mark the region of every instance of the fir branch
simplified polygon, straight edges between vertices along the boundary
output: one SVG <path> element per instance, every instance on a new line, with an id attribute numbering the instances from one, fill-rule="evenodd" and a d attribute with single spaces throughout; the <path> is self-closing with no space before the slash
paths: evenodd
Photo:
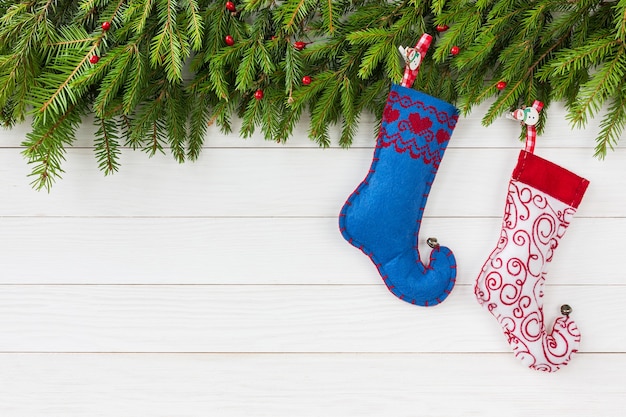
<path id="1" fill-rule="evenodd" d="M 623 44 L 622 43 L 612 58 L 601 66 L 596 73 L 591 76 L 590 80 L 581 86 L 577 98 L 571 107 L 571 111 L 568 118 L 574 126 L 581 126 L 585 124 L 588 116 L 592 116 L 598 112 L 608 96 L 612 96 L 622 81 L 626 71 L 626 58 Z"/>
<path id="2" fill-rule="evenodd" d="M 112 23 L 118 23 L 118 24 L 122 23 L 123 16 L 125 9 L 127 1 L 128 0 L 120 0 L 117 4 L 113 10 L 109 15 L 105 15 L 104 20 L 104 21 L 108 21 Z"/>
<path id="3" fill-rule="evenodd" d="M 446 0 L 432 0 L 430 9 L 435 16 L 442 14 L 444 7 L 446 3 Z"/>
<path id="4" fill-rule="evenodd" d="M 477 38 L 484 23 L 480 14 L 477 10 L 473 9 L 471 5 L 464 5 L 458 9 L 441 16 L 438 22 L 441 24 L 450 24 L 452 19 L 455 19 L 454 25 L 449 28 L 439 40 L 433 56 L 435 63 L 441 63 L 449 58 L 451 48 L 454 46 L 462 47 L 467 45 L 473 40 Z"/>
<path id="5" fill-rule="evenodd" d="M 269 51 L 265 46 L 263 42 L 258 42 L 254 49 L 254 55 L 256 64 L 258 65 L 265 74 L 272 74 L 275 70 L 276 66 Z"/>
<path id="6" fill-rule="evenodd" d="M 167 143 L 165 122 L 161 116 L 164 112 L 164 101 L 167 95 L 167 86 L 162 78 L 159 83 L 160 87 L 155 96 L 152 100 L 144 104 L 136 113 L 131 122 L 130 134 L 128 138 L 127 144 L 133 148 L 141 148 L 151 156 L 159 152 L 164 153 L 163 146 Z"/>
<path id="7" fill-rule="evenodd" d="M 378 67 L 381 60 L 382 60 L 391 54 L 397 59 L 397 57 L 394 45 L 384 40 L 389 36 L 384 36 L 382 41 L 377 42 L 370 46 L 365 53 L 363 60 L 362 60 L 358 74 L 360 78 L 365 79 L 369 78 Z"/>
<path id="8" fill-rule="evenodd" d="M 46 0 L 41 2 L 33 1 L 28 4 L 33 6 L 33 10 L 37 12 L 36 14 L 37 14 L 40 20 L 42 20 L 46 18 L 48 14 L 54 6 L 55 2 L 54 0 Z M 41 7 L 37 10 L 36 7 L 39 3 Z"/>
<path id="9" fill-rule="evenodd" d="M 182 0 L 182 3 L 185 10 L 185 15 L 187 22 L 187 32 L 190 38 L 193 51 L 199 51 L 202 47 L 204 28 L 204 23 L 201 16 L 197 0 Z"/>
<path id="10" fill-rule="evenodd" d="M 516 10 L 523 9 L 526 8 L 519 7 L 519 3 L 515 0 L 505 0 L 501 1 L 495 0 L 483 0 L 476 3 L 477 9 L 481 14 L 487 11 L 487 19 L 492 20 L 502 16 L 507 15 Z"/>
<path id="11" fill-rule="evenodd" d="M 144 100 L 148 79 L 148 65 L 147 60 L 143 54 L 141 54 L 136 44 L 129 44 L 127 47 L 131 58 L 123 96 L 123 113 L 127 115 L 132 113 L 137 106 Z"/>
<path id="12" fill-rule="evenodd" d="M 132 126 L 132 120 L 125 115 L 121 115 L 118 119 L 118 130 L 123 137 L 125 141 L 125 143 L 129 143 L 131 141 L 130 137 Z"/>
<path id="13" fill-rule="evenodd" d="M 614 5 L 615 16 L 614 23 L 616 27 L 616 38 L 624 42 L 626 41 L 626 0 L 620 0 Z"/>
<path id="14" fill-rule="evenodd" d="M 321 14 L 325 27 L 326 33 L 333 35 L 335 31 L 337 15 L 334 11 L 335 7 L 333 0 L 323 0 L 321 3 Z"/>
<path id="15" fill-rule="evenodd" d="M 538 98 L 546 103 L 564 98 L 573 125 L 583 125 L 587 120 L 605 110 L 595 155 L 601 157 L 614 147 L 624 127 L 625 90 L 621 81 L 626 74 L 626 0 L 603 2 L 596 0 L 538 0 L 521 6 L 517 0 L 396 0 L 389 2 L 377 0 L 243 0 L 232 13 L 221 1 L 177 0 L 32 0 L 0 5 L 0 119 L 9 125 L 33 112 L 33 136 L 28 138 L 40 178 L 61 173 L 63 147 L 71 143 L 78 116 L 90 111 L 99 123 L 96 157 L 105 175 L 114 171 L 114 148 L 120 139 L 133 148 L 141 148 L 152 154 L 169 146 L 176 160 L 197 159 L 209 124 L 215 123 L 225 132 L 232 130 L 231 118 L 236 115 L 243 118 L 241 137 L 260 129 L 266 139 L 285 142 L 306 110 L 310 112 L 309 136 L 323 147 L 331 143 L 330 125 L 341 123 L 340 146 L 349 147 L 363 110 L 380 117 L 390 83 L 399 81 L 403 70 L 396 49 L 398 45 L 413 45 L 424 31 L 434 35 L 435 52 L 426 56 L 415 84 L 419 90 L 457 104 L 466 114 L 477 103 L 496 98 L 482 122 L 488 124 L 505 112 Z M 298 51 L 293 42 L 309 40 L 315 42 Z M 434 32 L 434 25 L 450 25 L 444 33 Z M 261 101 L 252 97 L 257 88 L 266 93 Z M 460 47 L 460 55 L 451 56 L 451 46 Z M 305 86 L 301 76 L 310 76 L 314 82 Z M 508 83 L 502 91 L 495 88 L 499 80 Z M 228 34 L 236 41 L 232 46 L 224 41 Z M 97 53 L 98 64 L 86 62 Z M 43 145 L 36 141 L 51 132 Z M 100 27 L 102 21 L 112 24 L 105 30 Z M 35 185 L 45 188 L 46 180 Z"/>
<path id="16" fill-rule="evenodd" d="M 484 31 L 476 40 L 476 42 L 469 47 L 465 52 L 456 59 L 455 64 L 456 68 L 462 70 L 469 66 L 479 66 L 488 59 L 498 41 L 498 37 L 491 31 Z"/>
<path id="17" fill-rule="evenodd" d="M 609 54 L 611 54 L 619 44 L 619 42 L 610 38 L 606 32 L 602 32 L 598 38 L 589 41 L 585 46 L 571 49 L 566 49 L 556 54 L 549 64 L 543 67 L 538 73 L 538 75 L 542 81 L 547 81 L 554 77 L 565 75 L 573 71 L 579 71 L 583 69 L 588 69 L 597 65 Z"/>
<path id="18" fill-rule="evenodd" d="M 291 93 L 296 85 L 298 85 L 302 76 L 303 60 L 301 54 L 294 47 L 286 47 L 284 59 L 282 65 L 282 69 L 284 73 L 284 84 L 285 82 L 284 90 L 287 94 Z"/>
<path id="19" fill-rule="evenodd" d="M 369 46 L 379 42 L 381 38 L 386 38 L 389 33 L 387 29 L 381 28 L 368 28 L 361 31 L 352 32 L 348 34 L 346 38 L 350 43 L 356 45 Z"/>
<path id="20" fill-rule="evenodd" d="M 69 74 L 65 77 L 52 94 L 41 104 L 37 110 L 36 117 L 41 117 L 44 124 L 48 117 L 53 117 L 58 114 L 65 113 L 69 103 L 76 104 L 77 99 L 69 89 L 70 84 L 80 72 L 84 70 L 90 57 L 96 53 L 102 39 L 102 35 L 95 38 L 93 46 L 89 50 L 75 66 Z M 36 91 L 32 94 L 36 95 Z"/>
<path id="21" fill-rule="evenodd" d="M 127 79 L 133 59 L 132 48 L 125 47 L 121 47 L 114 50 L 110 51 L 106 58 L 106 62 L 102 62 L 98 67 L 99 70 L 103 75 L 106 68 L 106 74 L 100 85 L 100 91 L 94 101 L 94 112 L 100 117 L 104 116 L 110 103 L 117 97 L 118 93 L 123 87 Z"/>
<path id="22" fill-rule="evenodd" d="M 317 4 L 317 0 L 286 0 L 281 8 L 282 20 L 283 28 L 286 33 L 292 34 L 298 31 L 298 29 L 302 23 L 311 13 L 315 11 L 315 7 Z"/>
<path id="23" fill-rule="evenodd" d="M 312 112 L 309 136 L 321 146 L 326 147 L 330 146 L 330 137 L 328 133 L 328 128 L 329 124 L 337 122 L 339 113 L 337 104 L 337 97 L 340 91 L 339 81 L 334 77 L 328 80 L 327 86 L 321 95 Z"/>
<path id="24" fill-rule="evenodd" d="M 154 119 L 152 122 L 148 131 L 148 144 L 144 147 L 144 151 L 151 157 L 155 155 L 158 152 L 165 154 L 163 149 L 163 145 L 166 141 L 165 136 L 163 132 L 165 130 L 163 126 L 164 122 L 158 119 Z"/>
<path id="25" fill-rule="evenodd" d="M 325 71 L 325 72 L 318 74 L 311 84 L 305 88 L 298 88 L 294 90 L 292 97 L 293 101 L 290 106 L 292 109 L 297 108 L 304 108 L 308 102 L 309 103 L 313 101 L 320 95 L 322 91 L 326 90 L 336 75 L 334 71 Z"/>
<path id="26" fill-rule="evenodd" d="M 575 46 L 576 32 L 584 34 L 585 39 L 587 38 L 586 34 L 589 21 L 589 11 L 598 0 L 584 0 L 584 1 L 573 3 L 567 3 L 559 2 L 554 6 L 559 12 L 553 16 L 552 21 L 547 24 L 542 37 L 541 46 L 545 46 L 550 43 L 553 39 L 561 37 L 566 33 L 572 33 L 572 46 Z"/>
<path id="27" fill-rule="evenodd" d="M 344 76 L 340 84 L 341 88 L 340 92 L 341 96 L 342 127 L 342 132 L 339 141 L 340 146 L 345 147 L 349 147 L 352 143 L 357 129 L 358 117 L 359 112 L 356 106 L 356 98 L 358 91 L 358 87 L 353 84 L 349 77 Z"/>
<path id="28" fill-rule="evenodd" d="M 293 130 L 300 119 L 304 108 L 303 106 L 296 106 L 292 104 L 290 108 L 290 111 L 286 111 L 279 115 L 278 124 L 274 133 L 274 140 L 278 143 L 283 143 L 287 141 Z"/>
<path id="29" fill-rule="evenodd" d="M 522 92 L 532 87 L 532 79 L 538 66 L 543 63 L 546 57 L 565 42 L 569 34 L 566 33 L 560 38 L 555 41 L 554 44 L 544 50 L 527 69 L 524 76 L 517 81 L 513 86 L 507 88 L 506 93 L 498 98 L 483 118 L 483 125 L 490 125 L 497 117 L 518 104 L 516 101 L 522 96 Z M 526 96 L 527 101 L 538 98 Z M 528 103 L 522 103 L 525 105 Z"/>
<path id="30" fill-rule="evenodd" d="M 614 95 L 605 115 L 600 125 L 601 130 L 596 138 L 596 144 L 594 156 L 600 159 L 606 158 L 608 148 L 613 151 L 618 142 L 626 125 L 626 94 L 624 82 L 621 82 L 618 89 L 618 93 Z"/>
<path id="31" fill-rule="evenodd" d="M 157 2 L 157 12 L 158 18 L 161 28 L 151 40 L 150 49 L 150 62 L 153 67 L 164 65 L 168 81 L 173 82 L 178 80 L 182 81 L 182 75 L 183 59 L 189 55 L 188 47 L 184 38 L 181 38 L 176 24 L 177 16 L 176 5 L 176 0 L 167 0 L 164 2 Z"/>
<path id="32" fill-rule="evenodd" d="M 279 142 L 280 140 L 277 134 L 280 128 L 282 120 L 281 114 L 285 112 L 291 112 L 289 108 L 285 111 L 284 104 L 285 98 L 283 92 L 271 89 L 266 92 L 266 96 L 262 102 L 262 116 L 260 122 L 261 126 L 261 130 L 264 136 L 265 140 Z"/>
<path id="33" fill-rule="evenodd" d="M 104 172 L 105 175 L 113 174 L 119 170 L 119 156 L 120 152 L 119 147 L 119 139 L 117 123 L 111 119 L 96 118 L 95 122 L 98 129 L 96 132 L 95 147 L 94 149 L 100 170 Z"/>
<path id="34" fill-rule="evenodd" d="M 355 51 L 354 55 L 360 57 L 360 67 L 357 75 L 362 79 L 370 78 L 374 72 L 378 70 L 381 61 L 385 61 L 387 74 L 391 75 L 398 70 L 399 62 L 399 57 L 397 53 L 397 47 L 392 40 L 394 36 L 393 32 L 389 29 L 379 28 L 368 28 L 368 29 L 348 34 L 346 38 L 352 46 L 362 46 L 363 56 Z"/>
<path id="35" fill-rule="evenodd" d="M 20 99 L 16 95 L 26 96 L 30 82 L 23 83 L 27 80 L 28 73 L 22 69 L 27 67 L 28 57 L 16 54 L 3 57 L 0 57 L 0 82 L 0 108 L 6 107 L 8 103 L 14 101 L 17 97 L 17 103 L 24 102 L 24 98 Z M 11 111 L 11 117 L 23 118 L 23 114 L 18 116 L 15 111 Z M 20 88 L 21 84 L 24 87 Z"/>
<path id="36" fill-rule="evenodd" d="M 243 49 L 243 56 L 241 60 L 241 64 L 237 67 L 235 89 L 239 91 L 245 91 L 251 89 L 256 79 L 257 71 L 256 49 L 250 41 Z"/>
<path id="37" fill-rule="evenodd" d="M 230 97 L 229 90 L 229 85 L 226 79 L 225 74 L 221 71 L 211 71 L 210 76 L 211 86 L 213 91 L 217 94 L 220 99 L 227 101 Z"/>
<path id="38" fill-rule="evenodd" d="M 186 127 L 187 117 L 188 111 L 187 98 L 180 84 L 168 84 L 164 100 L 165 120 L 167 131 L 167 137 L 171 147 L 172 153 L 178 162 L 184 162 L 186 152 L 185 147 L 188 135 Z"/>
<path id="39" fill-rule="evenodd" d="M 242 116 L 242 124 L 240 132 L 243 138 L 247 138 L 252 136 L 255 131 L 255 126 L 261 122 L 263 112 L 261 100 L 257 100 L 253 98 L 249 98 L 245 107 L 245 110 Z"/>
<path id="40" fill-rule="evenodd" d="M 190 108 L 189 136 L 187 154 L 187 158 L 193 161 L 199 157 L 204 141 L 205 134 L 209 125 L 211 122 L 211 108 L 207 94 L 196 94 L 197 102 L 193 103 Z"/>
<path id="41" fill-rule="evenodd" d="M 153 0 L 131 0 L 131 4 L 127 10 L 124 20 L 130 22 L 135 34 L 140 35 L 142 34 L 146 26 L 148 19 L 152 12 L 153 6 Z"/>
<path id="42" fill-rule="evenodd" d="M 23 26 L 26 22 L 30 22 L 34 21 L 35 16 L 30 13 L 29 6 L 27 2 L 21 2 L 10 6 L 0 18 L 0 41 L 7 42 L 7 39 L 13 39 L 16 35 L 20 33 Z"/>
<path id="43" fill-rule="evenodd" d="M 365 86 L 357 100 L 356 104 L 358 113 L 366 109 L 378 117 L 380 117 L 385 103 L 386 94 L 390 87 L 390 81 L 383 79 L 381 79 Z"/>
<path id="44" fill-rule="evenodd" d="M 91 11 L 104 6 L 105 5 L 107 1 L 105 0 L 83 0 L 78 6 L 79 10 L 83 12 L 84 13 L 88 13 Z"/>
<path id="45" fill-rule="evenodd" d="M 40 190 L 44 188 L 49 192 L 53 183 L 64 171 L 61 166 L 65 153 L 65 146 L 71 145 L 75 138 L 75 132 L 81 121 L 80 116 L 81 110 L 75 106 L 70 106 L 59 118 L 51 123 L 40 124 L 33 121 L 33 131 L 26 135 L 27 139 L 22 144 L 25 148 L 22 153 L 27 157 L 28 163 L 34 165 L 30 176 L 35 177 L 31 184 L 35 189 Z"/>
<path id="46" fill-rule="evenodd" d="M 228 134 L 233 132 L 232 125 L 230 114 L 232 110 L 233 105 L 231 101 L 224 100 L 220 100 L 213 104 L 213 112 L 210 120 L 208 124 L 210 126 L 217 123 L 220 128 L 221 132 Z"/>

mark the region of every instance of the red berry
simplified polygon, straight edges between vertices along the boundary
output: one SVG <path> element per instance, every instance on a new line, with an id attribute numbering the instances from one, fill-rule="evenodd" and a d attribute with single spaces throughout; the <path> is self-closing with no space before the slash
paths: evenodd
<path id="1" fill-rule="evenodd" d="M 502 90 L 507 87 L 507 83 L 503 81 L 499 81 L 496 85 L 496 87 L 498 90 Z"/>
<path id="2" fill-rule="evenodd" d="M 258 89 L 255 93 L 254 95 L 255 99 L 260 100 L 264 97 L 264 93 L 262 89 Z"/>
<path id="3" fill-rule="evenodd" d="M 444 32 L 448 30 L 449 28 L 449 26 L 447 25 L 437 25 L 436 28 L 437 32 Z"/>
<path id="4" fill-rule="evenodd" d="M 229 1 L 228 0 L 225 4 L 226 9 L 231 12 L 236 12 L 236 7 L 234 3 L 235 2 Z"/>
<path id="5" fill-rule="evenodd" d="M 92 64 L 96 64 L 98 63 L 100 58 L 96 55 L 92 55 L 89 59 L 90 63 Z"/>
<path id="6" fill-rule="evenodd" d="M 312 79 L 311 77 L 307 75 L 302 78 L 302 83 L 305 85 L 310 85 L 312 81 Z"/>
<path id="7" fill-rule="evenodd" d="M 110 29 L 111 25 L 111 23 L 107 21 L 104 21 L 101 26 L 103 31 L 108 31 Z"/>
<path id="8" fill-rule="evenodd" d="M 226 45 L 230 46 L 234 45 L 235 42 L 233 37 L 230 35 L 228 35 L 224 38 Z"/>
<path id="9" fill-rule="evenodd" d="M 300 51 L 302 50 L 306 47 L 306 43 L 302 41 L 298 41 L 294 43 L 294 47 L 298 50 Z"/>
<path id="10" fill-rule="evenodd" d="M 450 52 L 452 55 L 456 55 L 459 54 L 460 50 L 461 49 L 457 46 L 453 46 L 450 51 Z"/>

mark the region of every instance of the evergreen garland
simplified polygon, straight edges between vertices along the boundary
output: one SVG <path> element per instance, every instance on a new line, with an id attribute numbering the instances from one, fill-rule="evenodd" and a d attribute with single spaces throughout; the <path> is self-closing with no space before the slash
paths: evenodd
<path id="1" fill-rule="evenodd" d="M 616 145 L 626 123 L 626 53 L 626 0 L 395 0 L 216 0 L 35 0 L 16 2 L 0 1 L 0 120 L 9 127 L 30 117 L 33 128 L 24 141 L 24 154 L 33 166 L 34 188 L 49 188 L 61 173 L 66 148 L 74 143 L 76 130 L 89 115 L 97 124 L 95 155 L 105 175 L 118 171 L 120 147 L 126 146 L 153 154 L 169 149 L 178 162 L 199 157 L 208 125 L 216 124 L 230 133 L 232 116 L 242 118 L 240 136 L 247 137 L 260 128 L 266 139 L 285 143 L 304 112 L 310 112 L 309 137 L 323 147 L 331 144 L 329 125 L 341 124 L 340 146 L 350 146 L 363 110 L 380 117 L 391 82 L 400 82 L 403 70 L 397 46 L 413 46 L 423 32 L 436 35 L 433 51 L 427 55 L 415 85 L 419 90 L 457 104 L 466 115 L 476 105 L 490 98 L 493 102 L 483 121 L 487 125 L 504 113 L 538 99 L 546 103 L 564 101 L 572 126 L 583 126 L 589 118 L 603 112 L 595 156 L 602 157 Z"/>

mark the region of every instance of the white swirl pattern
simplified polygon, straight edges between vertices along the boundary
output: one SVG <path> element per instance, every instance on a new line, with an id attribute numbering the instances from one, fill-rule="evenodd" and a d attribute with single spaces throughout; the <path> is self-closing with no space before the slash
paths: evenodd
<path id="1" fill-rule="evenodd" d="M 502 326 L 504 333 L 516 356 L 530 368 L 550 372 L 556 371 L 570 360 L 571 355 L 578 350 L 580 334 L 574 321 L 568 316 L 562 316 L 556 319 L 549 334 L 545 326 L 543 310 L 543 291 L 547 267 L 576 210 L 570 206 L 526 184 L 511 179 L 508 192 L 502 229 L 499 242 L 484 265 L 475 285 L 475 294 L 480 304 L 487 308 Z"/>

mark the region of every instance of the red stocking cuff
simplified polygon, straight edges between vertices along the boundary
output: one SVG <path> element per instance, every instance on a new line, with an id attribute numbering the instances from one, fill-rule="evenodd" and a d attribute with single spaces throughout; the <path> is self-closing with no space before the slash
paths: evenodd
<path id="1" fill-rule="evenodd" d="M 589 181 L 553 163 L 526 151 L 522 150 L 519 156 L 518 163 L 513 172 L 512 178 L 535 188 L 545 193 L 574 208 L 578 207 L 589 184 Z"/>

